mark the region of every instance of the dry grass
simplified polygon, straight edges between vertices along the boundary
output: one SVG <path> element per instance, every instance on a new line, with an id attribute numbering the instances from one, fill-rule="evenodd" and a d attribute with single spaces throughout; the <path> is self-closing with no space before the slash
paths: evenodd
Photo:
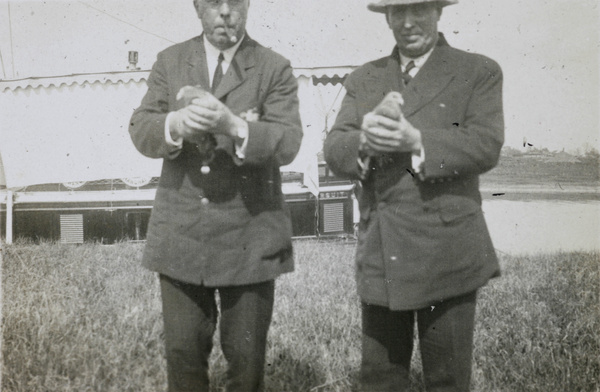
<path id="1" fill-rule="evenodd" d="M 3 278 L 4 298 L 2 391 L 68 391 L 163 391 L 166 384 L 159 292 L 156 276 L 138 266 L 142 245 L 122 243 L 111 246 L 92 244 L 74 246 L 46 243 L 37 245 L 22 242 L 5 247 Z M 473 391 L 598 391 L 600 375 L 600 255 L 596 253 L 561 253 L 531 257 L 504 256 L 502 260 L 504 275 L 481 290 L 475 341 Z M 360 358 L 360 317 L 353 276 L 354 244 L 341 241 L 302 240 L 295 243 L 297 271 L 278 280 L 275 312 L 270 334 L 267 358 L 266 391 L 351 391 L 355 389 Z M 213 354 L 213 391 L 221 390 L 226 366 L 217 344 Z M 415 355 L 414 391 L 422 391 L 418 359 Z"/>

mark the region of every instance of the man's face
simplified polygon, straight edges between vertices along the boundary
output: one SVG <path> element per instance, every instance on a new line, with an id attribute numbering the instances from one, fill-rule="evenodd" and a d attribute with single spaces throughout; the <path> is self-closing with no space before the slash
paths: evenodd
<path id="1" fill-rule="evenodd" d="M 241 38 L 244 33 L 249 5 L 249 0 L 194 0 L 194 5 L 203 27 L 204 32 L 209 42 L 219 49 L 223 50 L 232 46 Z M 235 42 L 230 38 L 235 36 Z"/>
<path id="2" fill-rule="evenodd" d="M 436 44 L 438 34 L 437 25 L 441 15 L 441 9 L 437 3 L 418 3 L 409 5 L 391 6 L 387 8 L 387 21 L 389 26 L 392 30 L 400 52 L 405 56 L 415 58 L 424 54 L 432 48 Z"/>

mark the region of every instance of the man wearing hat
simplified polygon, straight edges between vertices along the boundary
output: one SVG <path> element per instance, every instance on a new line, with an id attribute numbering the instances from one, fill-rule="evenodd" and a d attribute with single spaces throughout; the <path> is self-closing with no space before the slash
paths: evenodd
<path id="1" fill-rule="evenodd" d="M 366 64 L 352 73 L 345 82 L 346 93 L 340 112 L 324 146 L 325 157 L 331 169 L 338 175 L 361 181 L 357 189 L 361 214 L 356 259 L 357 288 L 362 304 L 362 338 L 361 391 L 403 391 L 409 389 L 409 372 L 413 347 L 413 330 L 416 322 L 426 387 L 428 391 L 469 391 L 474 323 L 477 289 L 499 274 L 499 266 L 481 209 L 479 175 L 493 168 L 498 160 L 504 137 L 501 68 L 488 57 L 453 49 L 436 29 L 443 7 L 458 1 L 408 0 L 382 0 L 367 7 L 372 11 L 383 13 L 397 43 L 391 55 Z"/>
<path id="2" fill-rule="evenodd" d="M 282 274 L 293 271 L 291 218 L 282 194 L 280 168 L 293 160 L 300 147 L 302 135 L 296 80 L 288 60 L 250 38 L 245 29 L 250 0 L 194 0 L 193 5 L 203 27 L 202 35 L 174 45 L 159 53 L 148 79 L 148 91 L 132 116 L 129 129 L 132 140 L 139 151 L 149 157 L 163 159 L 162 171 L 153 208 L 142 262 L 145 267 L 159 274 L 164 324 L 169 392 L 209 391 L 209 358 L 217 325 L 223 354 L 228 364 L 225 390 L 230 391 L 259 391 L 263 389 L 266 342 L 274 305 L 275 279 Z"/>

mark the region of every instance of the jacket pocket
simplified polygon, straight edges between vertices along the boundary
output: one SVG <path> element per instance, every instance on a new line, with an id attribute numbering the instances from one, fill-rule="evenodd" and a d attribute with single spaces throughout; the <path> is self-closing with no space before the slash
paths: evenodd
<path id="1" fill-rule="evenodd" d="M 439 215 L 441 220 L 445 223 L 450 224 L 471 216 L 481 212 L 481 203 L 478 201 L 468 197 L 456 195 L 445 195 L 439 199 Z"/>

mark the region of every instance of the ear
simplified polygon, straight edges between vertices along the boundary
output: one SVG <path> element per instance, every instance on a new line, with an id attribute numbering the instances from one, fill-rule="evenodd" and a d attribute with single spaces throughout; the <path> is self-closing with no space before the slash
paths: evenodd
<path id="1" fill-rule="evenodd" d="M 201 18 L 201 15 L 203 10 L 203 6 L 200 2 L 200 0 L 193 0 L 193 4 L 196 11 L 198 17 Z"/>
<path id="2" fill-rule="evenodd" d="M 391 28 L 390 19 L 390 9 L 388 6 L 386 9 L 385 15 L 386 21 L 388 25 L 389 28 Z"/>

